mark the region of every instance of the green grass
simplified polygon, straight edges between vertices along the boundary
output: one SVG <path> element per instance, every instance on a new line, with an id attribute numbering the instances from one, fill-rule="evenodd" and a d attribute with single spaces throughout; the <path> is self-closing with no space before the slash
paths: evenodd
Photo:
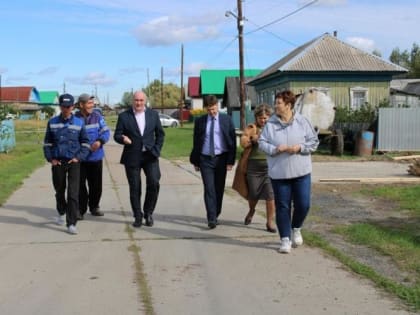
<path id="1" fill-rule="evenodd" d="M 29 120 L 25 121 L 15 120 L 16 147 L 8 153 L 0 153 L 0 205 L 2 205 L 16 189 L 22 185 L 24 179 L 28 177 L 35 169 L 41 166 L 45 163 L 42 150 L 42 144 L 46 125 L 46 121 Z"/>
<path id="2" fill-rule="evenodd" d="M 401 186 L 390 185 L 372 189 L 366 189 L 362 191 L 365 194 L 369 194 L 374 196 L 388 199 L 394 201 L 398 203 L 401 210 L 408 210 L 416 216 L 420 216 L 420 185 Z"/>
<path id="3" fill-rule="evenodd" d="M 417 235 L 412 233 L 413 231 L 401 229 L 394 227 L 383 227 L 365 223 L 360 224 L 354 224 L 350 226 L 336 228 L 335 231 L 343 235 L 351 242 L 355 244 L 365 245 L 378 251 L 385 255 L 391 257 L 401 270 L 407 271 L 414 275 L 416 281 L 420 286 L 420 234 Z"/>
<path id="4" fill-rule="evenodd" d="M 42 147 L 37 144 L 20 144 L 18 141 L 16 146 L 9 154 L 0 153 L 0 205 L 2 205 L 15 190 L 22 185 L 24 179 L 28 177 L 34 170 L 44 164 L 45 162 L 42 152 Z"/>
<path id="5" fill-rule="evenodd" d="M 163 158 L 170 159 L 187 159 L 191 152 L 193 141 L 193 123 L 184 123 L 183 127 L 173 128 L 165 128 L 165 139 L 161 154 Z"/>
<path id="6" fill-rule="evenodd" d="M 418 283 L 412 287 L 406 286 L 391 280 L 378 273 L 372 268 L 363 264 L 348 256 L 332 246 L 328 242 L 318 235 L 307 231 L 304 234 L 306 244 L 320 248 L 328 254 L 334 257 L 354 272 L 374 282 L 377 286 L 382 288 L 392 294 L 397 296 L 408 304 L 416 311 L 420 310 L 420 284 Z"/>

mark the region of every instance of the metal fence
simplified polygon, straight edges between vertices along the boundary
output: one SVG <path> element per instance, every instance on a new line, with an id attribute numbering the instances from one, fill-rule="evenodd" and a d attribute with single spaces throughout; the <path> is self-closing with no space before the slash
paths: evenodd
<path id="1" fill-rule="evenodd" d="M 377 135 L 377 151 L 420 151 L 420 108 L 380 108 L 379 111 Z"/>

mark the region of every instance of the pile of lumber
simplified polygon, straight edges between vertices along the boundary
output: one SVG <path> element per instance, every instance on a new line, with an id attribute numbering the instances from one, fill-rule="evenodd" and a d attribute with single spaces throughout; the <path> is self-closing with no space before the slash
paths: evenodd
<path id="1" fill-rule="evenodd" d="M 413 164 L 409 165 L 408 172 L 409 173 L 416 176 L 420 176 L 420 159 L 415 159 L 413 162 Z"/>
<path id="2" fill-rule="evenodd" d="M 392 159 L 397 160 L 412 160 L 413 162 L 413 164 L 409 165 L 408 172 L 408 173 L 416 176 L 420 176 L 420 155 L 410 155 L 406 156 L 401 156 L 395 157 Z"/>

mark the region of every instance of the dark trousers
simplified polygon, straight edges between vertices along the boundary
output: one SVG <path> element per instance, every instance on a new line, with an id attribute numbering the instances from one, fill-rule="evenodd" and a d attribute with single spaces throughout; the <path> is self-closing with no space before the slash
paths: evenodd
<path id="1" fill-rule="evenodd" d="M 204 188 L 204 198 L 207 215 L 207 220 L 210 222 L 215 223 L 222 210 L 222 204 L 224 192 L 227 169 L 226 170 L 227 162 L 227 154 L 223 154 L 213 157 L 205 155 L 200 155 L 200 170 Z"/>
<path id="2" fill-rule="evenodd" d="M 53 184 L 56 194 L 55 193 L 56 201 L 56 207 L 59 214 L 62 215 L 66 214 L 66 218 L 67 226 L 72 225 L 76 225 L 77 219 L 77 214 L 79 210 L 79 187 L 80 167 L 80 163 L 72 163 L 68 164 L 67 162 L 63 161 L 61 165 L 52 166 L 52 176 Z M 67 199 L 66 196 L 66 187 L 67 189 Z"/>
<path id="3" fill-rule="evenodd" d="M 291 237 L 291 228 L 299 228 L 302 226 L 310 208 L 311 188 L 311 173 L 300 177 L 289 179 L 271 179 L 275 198 L 276 212 L 276 222 L 279 232 L 281 238 L 286 237 Z M 294 210 L 292 216 L 292 211 L 291 209 L 292 201 Z"/>
<path id="4" fill-rule="evenodd" d="M 146 180 L 146 193 L 143 206 L 144 214 L 147 215 L 152 214 L 155 208 L 159 194 L 160 186 L 159 181 L 161 176 L 159 164 L 159 159 L 148 152 L 143 152 L 140 161 L 140 167 L 133 167 L 125 165 L 125 170 L 129 186 L 130 198 L 130 202 L 134 217 L 140 219 L 143 217 L 141 202 L 142 187 L 141 178 L 141 170 L 143 170 Z"/>
<path id="5" fill-rule="evenodd" d="M 99 208 L 99 205 L 102 193 L 102 184 L 103 162 L 101 159 L 100 161 L 88 162 L 82 162 L 80 165 L 80 179 L 79 202 L 79 206 L 80 214 L 83 215 L 87 212 L 88 206 L 91 212 Z"/>

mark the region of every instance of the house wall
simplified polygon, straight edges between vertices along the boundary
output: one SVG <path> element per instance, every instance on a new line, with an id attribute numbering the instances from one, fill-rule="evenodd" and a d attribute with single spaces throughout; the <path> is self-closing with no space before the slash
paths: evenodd
<path id="1" fill-rule="evenodd" d="M 390 101 L 392 106 L 395 107 L 400 107 L 404 106 L 413 107 L 420 107 L 420 96 L 409 95 L 405 94 L 400 94 L 396 93 L 396 94 L 391 95 Z"/>
<path id="2" fill-rule="evenodd" d="M 191 109 L 202 109 L 203 107 L 203 99 L 201 98 L 192 98 L 191 101 Z"/>
<path id="3" fill-rule="evenodd" d="M 384 100 L 384 99 L 389 100 L 389 82 L 365 82 L 361 81 L 343 82 L 330 82 L 326 81 L 322 82 L 310 81 L 305 82 L 292 82 L 291 87 L 292 91 L 296 93 L 302 93 L 307 89 L 311 87 L 317 87 L 324 88 L 328 89 L 328 94 L 333 101 L 335 105 L 343 107 L 345 106 L 350 107 L 350 89 L 359 87 L 367 89 L 368 103 L 375 106 L 378 106 L 380 102 Z"/>
<path id="4" fill-rule="evenodd" d="M 273 105 L 274 103 L 274 97 L 275 93 L 281 91 L 289 89 L 296 94 L 300 94 L 314 87 L 325 89 L 326 93 L 330 96 L 336 106 L 350 106 L 350 88 L 362 88 L 367 90 L 368 103 L 369 103 L 377 107 L 383 99 L 389 100 L 389 82 L 360 82 L 356 81 L 350 82 L 329 82 L 327 81 L 321 82 L 314 81 L 296 82 L 281 83 L 277 85 L 270 86 L 260 90 L 256 87 L 259 102 L 264 102 Z"/>

